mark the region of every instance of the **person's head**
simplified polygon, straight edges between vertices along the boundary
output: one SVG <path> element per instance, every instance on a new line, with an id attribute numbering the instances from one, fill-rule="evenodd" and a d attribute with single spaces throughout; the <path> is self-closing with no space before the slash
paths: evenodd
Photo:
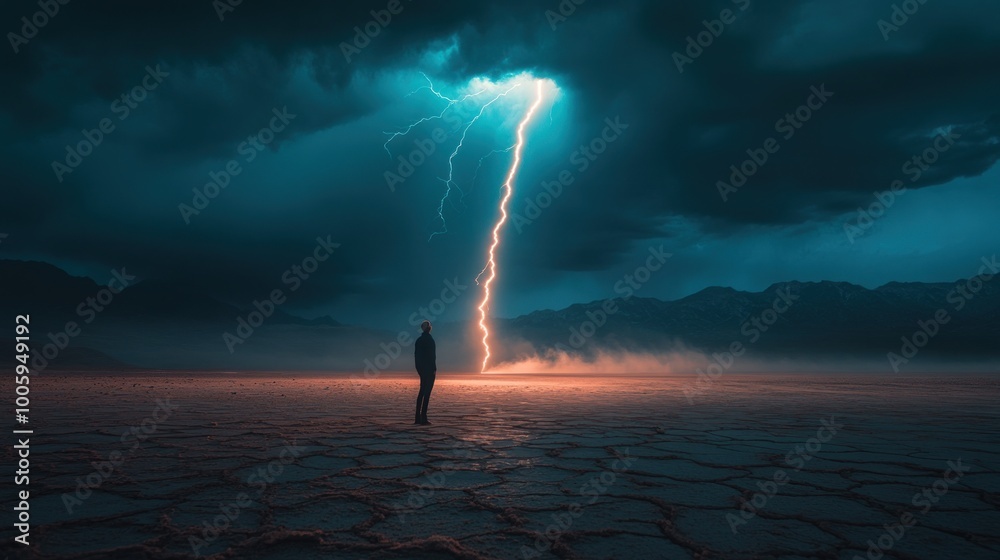
<path id="1" fill-rule="evenodd" d="M 430 333 L 432 329 L 432 324 L 428 321 L 426 320 L 421 323 L 421 330 L 425 333 Z"/>

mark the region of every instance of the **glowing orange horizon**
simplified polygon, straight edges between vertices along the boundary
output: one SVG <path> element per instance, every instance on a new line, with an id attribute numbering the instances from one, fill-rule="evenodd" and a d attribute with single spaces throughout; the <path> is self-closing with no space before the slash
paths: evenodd
<path id="1" fill-rule="evenodd" d="M 524 131 L 544 99 L 542 86 L 544 80 L 536 80 L 536 99 L 519 125 L 517 131 L 517 141 L 514 152 L 514 158 L 506 180 L 503 185 L 504 193 L 500 206 L 501 216 L 492 231 L 492 242 L 488 254 L 488 262 L 489 276 L 483 284 L 484 290 L 483 300 L 479 306 L 480 316 L 479 326 L 483 333 L 482 341 L 485 352 L 481 372 L 485 372 L 491 354 L 489 344 L 489 331 L 486 325 L 486 310 L 490 297 L 490 286 L 496 277 L 496 269 L 495 252 L 500 242 L 499 233 L 508 218 L 507 207 L 513 191 L 513 184 L 521 163 L 523 149 L 525 142 Z"/>

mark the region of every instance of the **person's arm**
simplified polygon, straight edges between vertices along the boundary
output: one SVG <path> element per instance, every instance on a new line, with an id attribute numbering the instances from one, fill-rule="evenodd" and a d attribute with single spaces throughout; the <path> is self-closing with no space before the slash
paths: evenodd
<path id="1" fill-rule="evenodd" d="M 431 338 L 430 343 L 429 351 L 430 362 L 432 369 L 435 373 L 437 369 L 436 364 L 436 343 Z"/>
<path id="2" fill-rule="evenodd" d="M 414 363 L 415 367 L 419 372 L 421 365 L 421 352 L 422 340 L 418 337 L 414 344 Z"/>

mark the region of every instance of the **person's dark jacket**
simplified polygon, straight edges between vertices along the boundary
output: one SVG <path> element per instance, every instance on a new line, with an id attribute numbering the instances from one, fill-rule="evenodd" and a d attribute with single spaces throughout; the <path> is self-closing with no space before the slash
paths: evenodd
<path id="1" fill-rule="evenodd" d="M 436 373 L 436 347 L 435 342 L 431 335 L 425 332 L 415 341 L 414 350 L 415 365 L 418 373 L 423 374 Z"/>

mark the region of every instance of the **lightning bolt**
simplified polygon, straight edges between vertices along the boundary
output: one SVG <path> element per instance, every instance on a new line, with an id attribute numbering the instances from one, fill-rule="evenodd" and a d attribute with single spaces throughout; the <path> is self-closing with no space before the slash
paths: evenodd
<path id="1" fill-rule="evenodd" d="M 437 208 L 437 214 L 441 225 L 439 230 L 432 233 L 428 241 L 439 235 L 447 233 L 447 222 L 444 216 L 444 207 L 452 192 L 452 187 L 459 188 L 454 179 L 454 162 L 461 152 L 470 129 L 479 121 L 489 107 L 524 84 L 519 82 L 485 102 L 479 109 L 478 113 L 469 121 L 462 123 L 459 141 L 447 161 L 447 177 L 437 178 L 444 183 L 445 189 Z M 443 119 L 446 113 L 455 106 L 481 95 L 490 88 L 484 88 L 457 98 L 452 98 L 440 92 L 434 85 L 433 81 L 425 74 L 420 73 L 428 83 L 409 93 L 406 98 L 426 89 L 437 98 L 447 102 L 444 108 L 438 114 L 431 114 L 420 118 L 399 131 L 383 133 L 389 136 L 383 147 L 391 159 L 390 145 L 394 140 L 406 136 L 421 124 L 437 119 Z"/>
<path id="2" fill-rule="evenodd" d="M 485 354 L 482 364 L 482 373 L 486 370 L 491 355 L 489 343 L 490 332 L 486 324 L 486 313 L 490 299 L 490 286 L 496 278 L 496 259 L 495 254 L 500 242 L 500 233 L 508 218 L 507 208 L 513 192 L 514 183 L 521 164 L 525 140 L 524 132 L 543 100 L 542 80 L 536 80 L 536 98 L 517 128 L 517 141 L 514 148 L 514 157 L 505 182 L 502 187 L 503 195 L 500 204 L 500 210 L 501 214 L 492 231 L 492 242 L 489 249 L 487 265 L 483 272 L 489 269 L 489 274 L 483 285 L 483 299 L 478 308 L 480 313 L 479 326 L 483 333 L 482 342 Z"/>
<path id="3" fill-rule="evenodd" d="M 478 176 L 485 161 L 493 155 L 503 153 L 508 153 L 513 150 L 515 146 L 511 146 L 504 149 L 495 149 L 488 153 L 480 159 L 473 177 L 471 184 L 474 189 L 476 183 L 478 179 Z M 462 200 L 464 201 L 465 193 L 463 192 Z"/>
<path id="4" fill-rule="evenodd" d="M 485 92 L 485 88 L 477 92 L 468 94 L 458 99 L 453 99 L 444 95 L 437 90 L 427 74 L 421 73 L 421 74 L 429 84 L 408 93 L 407 98 L 424 89 L 427 89 L 437 98 L 448 101 L 447 105 L 444 108 L 439 114 L 420 118 L 401 131 L 395 132 L 383 132 L 390 137 L 383 146 L 391 159 L 392 155 L 388 145 L 395 139 L 406 135 L 419 125 L 431 120 L 443 118 L 445 113 L 457 104 L 478 96 Z"/>
<path id="5" fill-rule="evenodd" d="M 447 224 L 443 214 L 445 201 L 449 198 L 452 188 L 452 184 L 456 186 L 453 179 L 454 175 L 454 160 L 458 155 L 464 145 L 469 130 L 482 116 L 488 107 L 520 86 L 522 84 L 516 84 L 483 105 L 477 115 L 467 123 L 461 133 L 460 139 L 455 149 L 450 155 L 448 159 L 448 174 L 447 178 L 439 178 L 445 185 L 446 189 L 440 201 L 438 208 L 438 215 L 442 225 L 442 229 L 431 234 L 428 241 L 432 240 L 435 236 L 447 233 Z"/>

